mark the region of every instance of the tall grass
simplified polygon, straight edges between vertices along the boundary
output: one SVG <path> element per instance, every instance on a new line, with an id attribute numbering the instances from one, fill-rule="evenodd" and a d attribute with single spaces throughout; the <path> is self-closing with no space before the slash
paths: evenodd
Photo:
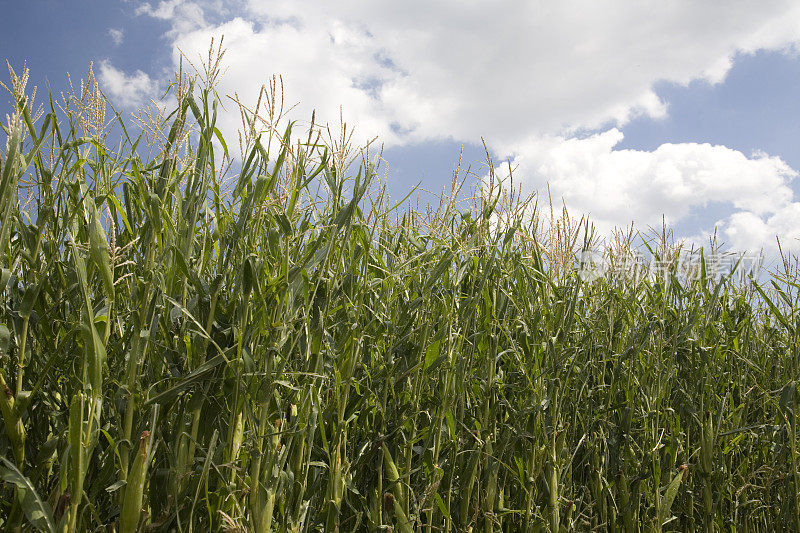
<path id="1" fill-rule="evenodd" d="M 549 224 L 529 207 L 508 202 L 489 188 L 465 209 L 451 197 L 425 216 L 387 202 L 369 157 L 349 149 L 348 135 L 320 137 L 315 126 L 301 136 L 281 116 L 280 99 L 268 89 L 256 109 L 242 107 L 241 168 L 226 175 L 232 143 L 217 128 L 219 61 L 211 56 L 199 78 L 178 77 L 171 88 L 176 105 L 169 115 L 141 115 L 144 133 L 133 138 L 129 122 L 116 117 L 119 144 L 108 143 L 105 101 L 91 78 L 60 105 L 51 97 L 38 119 L 21 77 L 12 73 L 13 115 L 5 129 L 9 141 L 0 163 L 0 292 L 0 412 L 0 521 L 6 530 L 289 531 L 769 531 L 800 528 L 798 462 L 798 283 L 794 266 L 754 290 L 710 277 L 582 281 L 570 264 L 588 236 L 566 213 Z M 654 250 L 658 258 L 671 252 L 667 245 Z"/>

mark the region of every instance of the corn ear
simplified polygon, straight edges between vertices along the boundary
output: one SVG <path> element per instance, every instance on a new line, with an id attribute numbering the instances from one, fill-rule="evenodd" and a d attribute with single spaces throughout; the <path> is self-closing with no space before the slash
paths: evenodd
<path id="1" fill-rule="evenodd" d="M 121 511 L 120 520 L 120 533 L 132 533 L 137 531 L 141 515 L 142 502 L 148 467 L 148 461 L 150 444 L 150 431 L 145 431 L 140 436 L 139 443 L 134 460 L 128 475 L 124 499 Z"/>

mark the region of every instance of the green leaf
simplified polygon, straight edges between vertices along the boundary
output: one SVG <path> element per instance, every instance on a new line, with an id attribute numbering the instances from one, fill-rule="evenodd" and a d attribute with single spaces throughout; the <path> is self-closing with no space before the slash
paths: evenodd
<path id="1" fill-rule="evenodd" d="M 16 166 L 16 160 L 22 137 L 23 129 L 21 122 L 17 122 L 15 126 L 8 136 L 7 144 L 8 148 L 3 163 L 2 172 L 0 180 L 0 198 L 6 199 L 8 192 L 8 188 L 19 170 L 15 170 Z"/>
<path id="2" fill-rule="evenodd" d="M 0 270 L 0 293 L 2 293 L 5 289 L 11 276 L 11 271 L 5 267 Z"/>
<path id="3" fill-rule="evenodd" d="M 127 482 L 124 480 L 118 480 L 118 481 L 109 486 L 105 489 L 107 493 L 112 493 L 116 491 L 120 488 L 126 485 Z"/>
<path id="4" fill-rule="evenodd" d="M 243 289 L 245 296 L 249 296 L 252 291 L 253 287 L 257 282 L 254 261 L 254 256 L 248 256 L 244 262 L 243 269 Z"/>
<path id="5" fill-rule="evenodd" d="M 55 532 L 55 525 L 52 510 L 47 502 L 42 500 L 28 478 L 23 475 L 12 462 L 3 457 L 0 457 L 4 467 L 0 467 L 0 476 L 5 482 L 16 486 L 19 500 L 22 509 L 30 523 L 40 531 L 44 531 Z"/>
<path id="6" fill-rule="evenodd" d="M 428 369 L 431 365 L 435 361 L 439 358 L 441 343 L 441 339 L 440 339 L 430 344 L 426 351 L 425 362 L 425 369 Z"/>
<path id="7" fill-rule="evenodd" d="M 192 372 L 186 375 L 182 380 L 172 387 L 147 400 L 144 405 L 157 404 L 166 404 L 174 399 L 182 392 L 190 388 L 203 378 L 203 376 L 212 371 L 217 366 L 224 362 L 225 358 L 221 355 L 217 355 L 207 361 Z"/>
<path id="8" fill-rule="evenodd" d="M 673 478 L 667 488 L 662 501 L 658 517 L 659 524 L 663 525 L 666 522 L 670 515 L 670 510 L 679 488 L 682 481 L 683 475 L 685 470 L 682 467 L 677 474 Z"/>
<path id="9" fill-rule="evenodd" d="M 222 134 L 218 128 L 214 127 L 213 131 L 215 136 L 216 136 L 220 143 L 223 149 L 226 156 L 228 155 L 228 149 L 225 141 L 222 135 Z"/>
<path id="10" fill-rule="evenodd" d="M 456 439 L 456 430 L 454 418 L 452 412 L 449 408 L 445 414 L 446 419 L 451 438 L 454 442 Z"/>
<path id="11" fill-rule="evenodd" d="M 35 284 L 27 287 L 26 289 L 18 310 L 20 317 L 25 318 L 29 318 L 39 294 L 40 288 L 40 284 Z"/>
<path id="12" fill-rule="evenodd" d="M 127 232 L 132 236 L 134 236 L 134 233 L 131 227 L 127 216 L 118 199 L 115 194 L 112 193 L 108 195 L 108 199 L 115 205 L 116 209 L 120 216 L 122 220 Z"/>
<path id="13" fill-rule="evenodd" d="M 8 349 L 10 341 L 10 332 L 8 328 L 5 324 L 0 324 L 0 357 L 9 355 Z"/>
<path id="14" fill-rule="evenodd" d="M 434 494 L 434 499 L 437 506 L 444 517 L 448 521 L 452 520 L 447 508 L 439 493 L 438 492 Z"/>
<path id="15" fill-rule="evenodd" d="M 425 286 L 426 290 L 430 289 L 439 279 L 449 267 L 453 258 L 453 252 L 448 251 L 432 270 L 426 273 L 426 281 Z"/>
<path id="16" fill-rule="evenodd" d="M 105 230 L 102 226 L 100 216 L 94 201 L 89 197 L 86 202 L 89 218 L 89 226 L 90 246 L 91 256 L 101 274 L 102 279 L 109 298 L 113 300 L 114 292 L 114 279 L 110 256 L 110 249 Z"/>

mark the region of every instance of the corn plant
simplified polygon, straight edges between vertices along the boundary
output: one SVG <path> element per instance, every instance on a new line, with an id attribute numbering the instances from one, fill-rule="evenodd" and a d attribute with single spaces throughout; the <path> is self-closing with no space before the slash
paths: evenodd
<path id="1" fill-rule="evenodd" d="M 13 100 L 0 167 L 0 479 L 0 522 L 5 530 L 230 531 L 762 531 L 800 527 L 800 473 L 798 469 L 798 284 L 796 267 L 743 285 L 705 275 L 682 281 L 672 269 L 658 278 L 583 280 L 574 267 L 575 254 L 594 242 L 590 225 L 551 212 L 549 225 L 536 203 L 514 202 L 493 186 L 479 188 L 466 204 L 454 193 L 424 215 L 387 198 L 375 157 L 350 145 L 346 127 L 338 137 L 311 121 L 307 128 L 285 120 L 276 83 L 264 88 L 255 108 L 236 101 L 223 111 L 216 90 L 222 53 L 211 54 L 197 77 L 179 73 L 170 88 L 176 107 L 106 120 L 107 103 L 92 76 L 62 101 L 50 96 L 38 113 L 22 76 L 10 71 Z M 218 115 L 233 109 L 242 117 L 238 157 L 217 126 Z M 667 242 L 650 250 L 658 261 L 675 251 Z"/>

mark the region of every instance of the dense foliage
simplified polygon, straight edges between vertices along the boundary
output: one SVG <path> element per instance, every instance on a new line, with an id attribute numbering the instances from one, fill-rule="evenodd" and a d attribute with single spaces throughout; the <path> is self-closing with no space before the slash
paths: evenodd
<path id="1" fill-rule="evenodd" d="M 452 197 L 424 216 L 386 202 L 369 158 L 347 148 L 347 133 L 325 142 L 313 125 L 299 138 L 281 118 L 279 99 L 267 88 L 261 106 L 242 112 L 241 167 L 226 173 L 228 148 L 216 124 L 219 99 L 213 89 L 219 65 L 211 60 L 198 80 L 179 76 L 172 88 L 173 114 L 140 115 L 143 134 L 133 139 L 129 120 L 114 123 L 122 141 L 116 146 L 107 142 L 106 103 L 90 76 L 80 91 L 36 117 L 22 77 L 11 76 L 16 110 L 9 122 L 0 185 L 0 409 L 0 521 L 7 530 L 232 531 L 517 531 L 607 530 L 756 531 L 800 528 L 798 466 L 798 307 L 796 277 L 774 275 L 759 287 L 706 277 L 583 281 L 571 267 L 580 230 L 562 218 L 546 232 L 535 212 L 504 200 L 489 187 L 464 210 Z M 670 246 L 653 246 L 656 258 L 672 252 Z"/>

